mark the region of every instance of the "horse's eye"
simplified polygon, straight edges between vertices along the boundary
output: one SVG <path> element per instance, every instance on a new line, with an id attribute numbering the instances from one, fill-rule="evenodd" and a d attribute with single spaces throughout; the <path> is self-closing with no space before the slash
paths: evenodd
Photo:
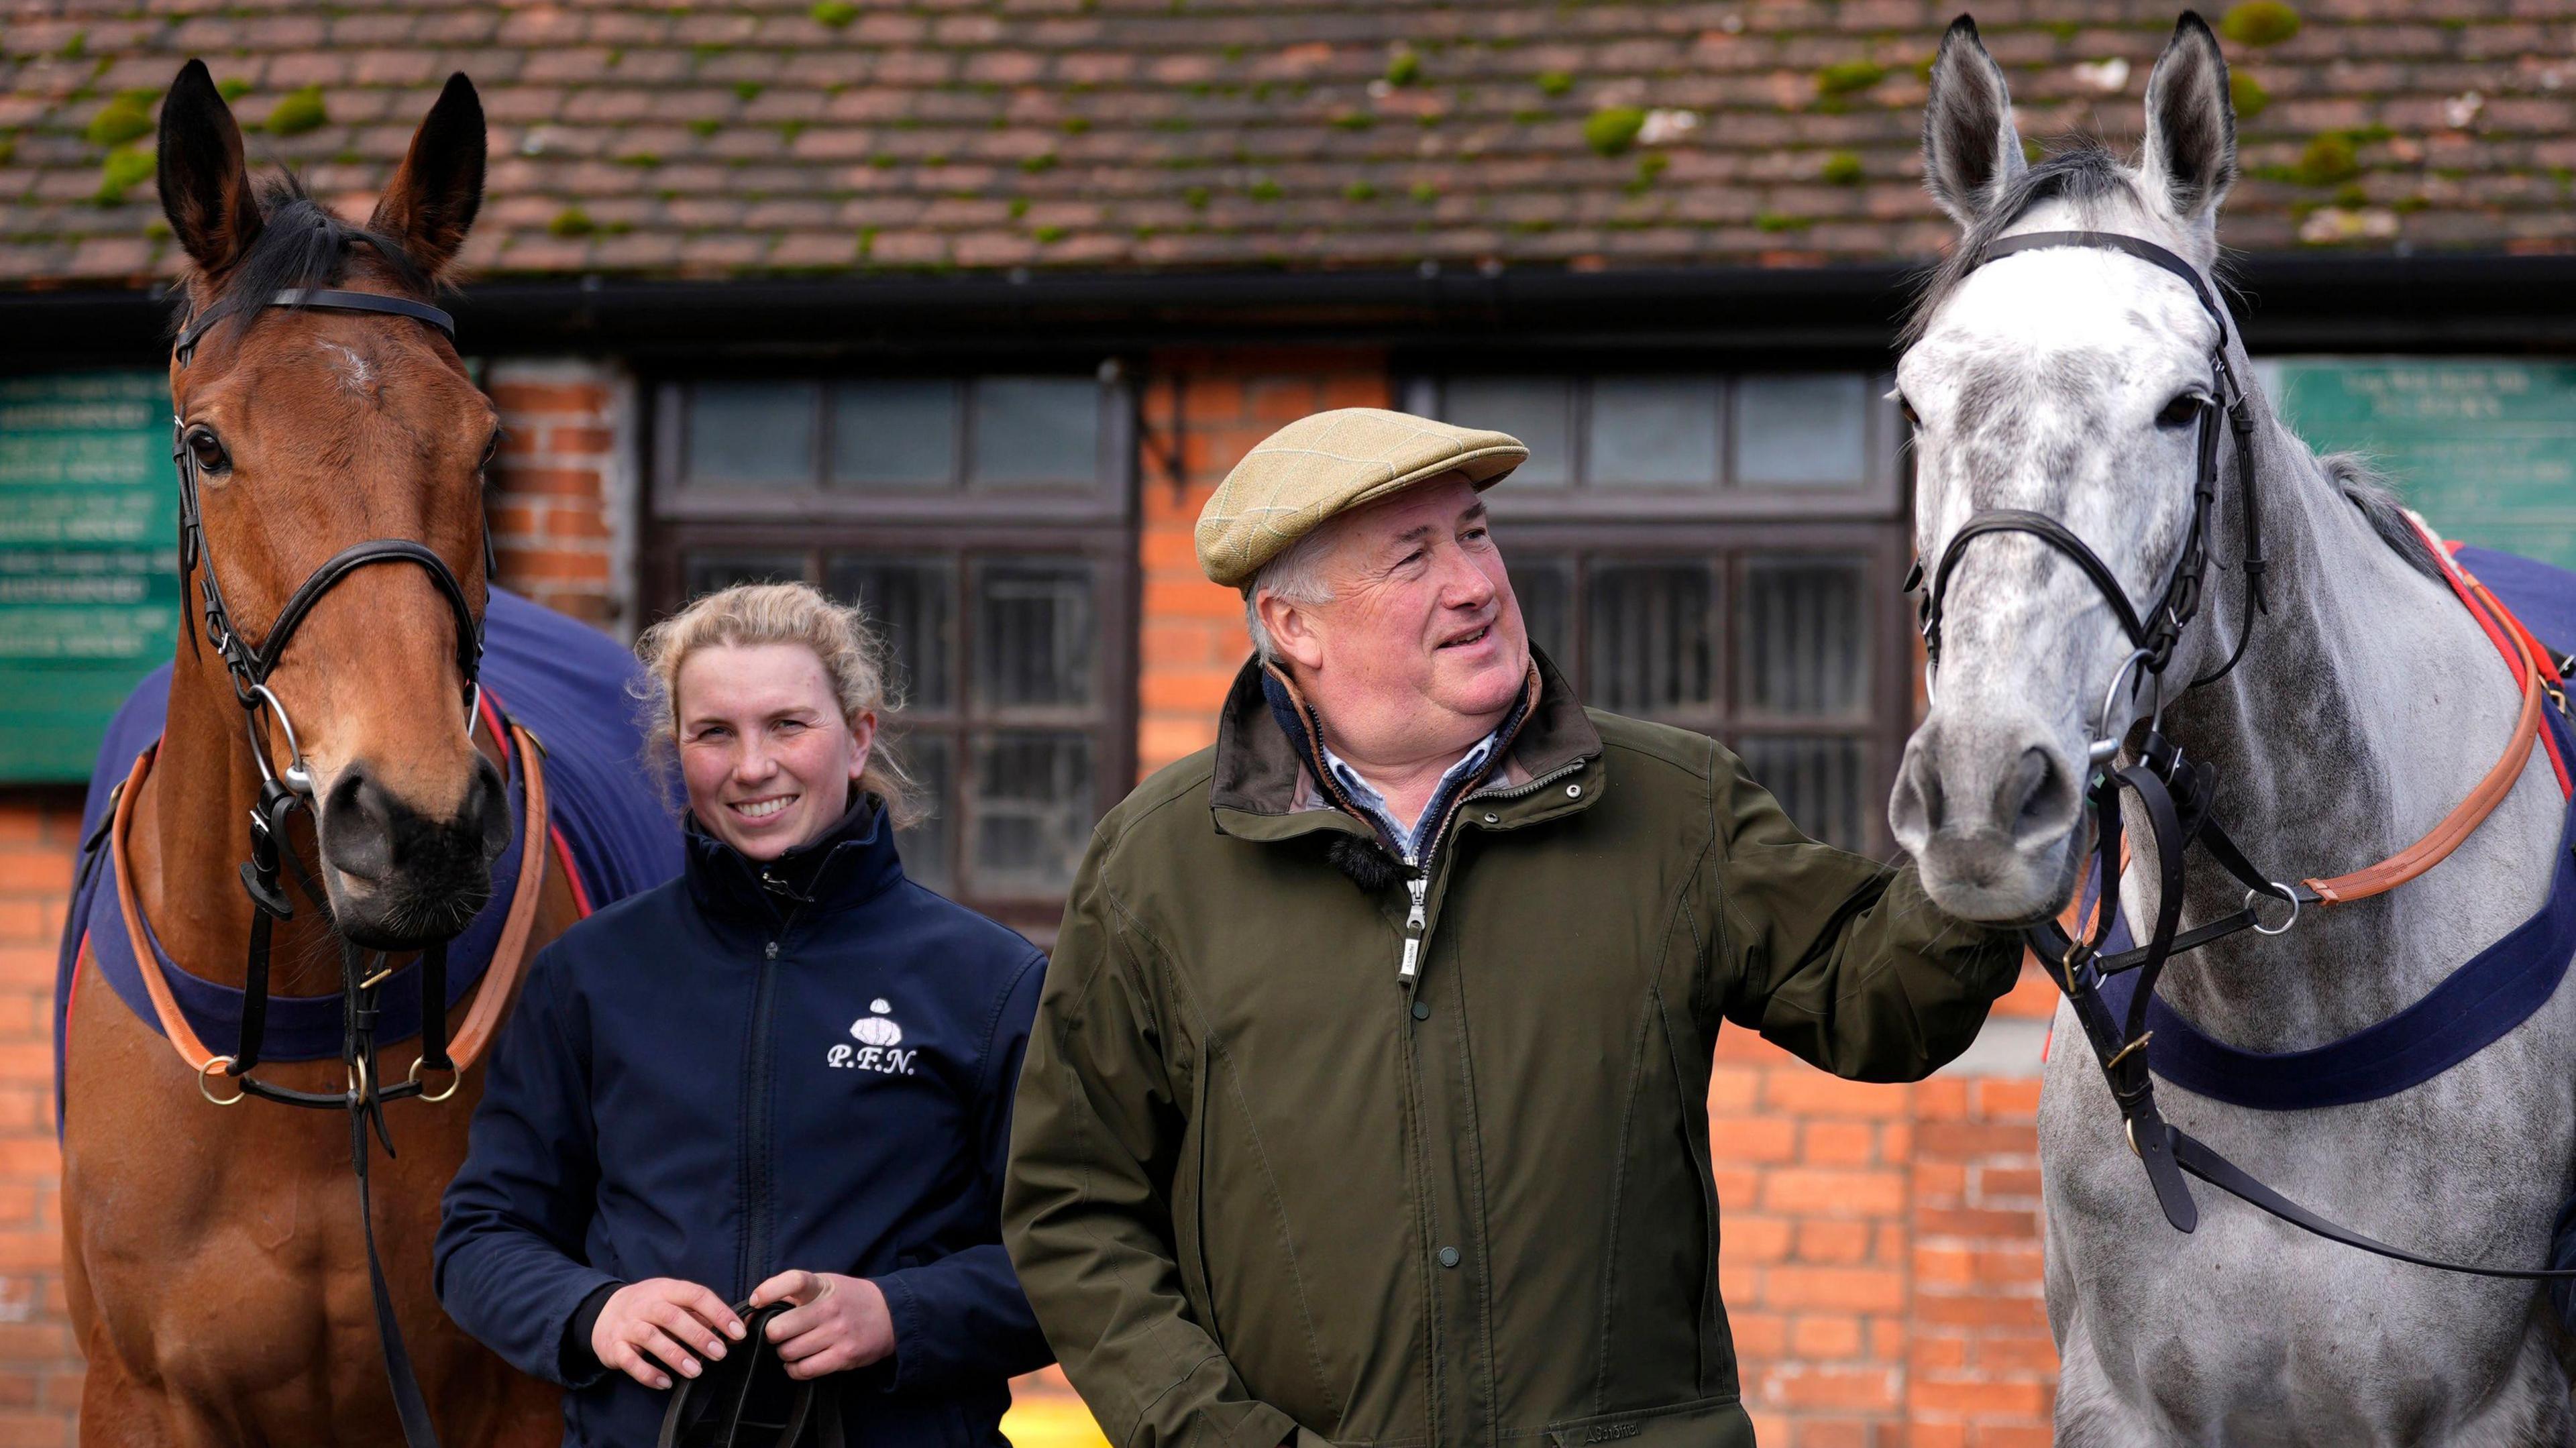
<path id="1" fill-rule="evenodd" d="M 499 444 L 502 439 L 500 430 L 495 429 L 488 439 L 478 461 L 478 472 L 487 472 L 496 458 Z"/>
<path id="2" fill-rule="evenodd" d="M 1918 430 L 1922 428 L 1922 421 L 1911 401 L 1900 394 L 1897 398 L 1901 413 L 1909 427 Z"/>
<path id="3" fill-rule="evenodd" d="M 2156 424 L 2160 429 L 2175 430 L 2191 426 L 2199 419 L 2205 399 L 2197 393 L 2186 392 L 2176 396 L 2165 405 L 2156 417 Z"/>
<path id="4" fill-rule="evenodd" d="M 221 472 L 229 468 L 230 460 L 220 440 L 211 429 L 200 426 L 188 432 L 186 444 L 194 460 L 201 471 L 209 473 Z"/>

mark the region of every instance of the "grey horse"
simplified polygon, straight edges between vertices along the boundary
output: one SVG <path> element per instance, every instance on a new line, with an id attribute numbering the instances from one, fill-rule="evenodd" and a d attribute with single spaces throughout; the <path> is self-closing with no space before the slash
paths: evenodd
<path id="1" fill-rule="evenodd" d="M 1934 560 L 1971 512 L 2008 506 L 2052 515 L 2089 543 L 2140 606 L 2155 597 L 2184 540 L 2195 465 L 2191 400 L 2210 391 L 2215 324 L 2179 279 L 2116 250 L 2041 248 L 1974 269 L 1960 260 L 2015 232 L 2093 228 L 2146 238 L 2208 271 L 2217 259 L 2215 215 L 2237 167 L 2226 64 L 2207 26 L 2185 14 L 2148 82 L 2143 153 L 2133 165 L 2089 146 L 2027 166 L 2002 75 L 1965 17 L 1944 38 L 1932 74 L 1924 135 L 1928 187 L 1965 234 L 1924 295 L 1897 378 L 1915 429 L 1920 556 Z M 2062 1357 L 2056 1441 L 2074 1448 L 2159 1444 L 2571 1444 L 2567 1342 L 2539 1287 L 2400 1265 L 2308 1236 L 2202 1184 L 2196 1234 L 2166 1224 L 2071 1012 L 2060 1007 L 2040 1117 L 2048 1314 Z M 2240 667 L 2206 688 L 2181 687 L 2224 661 L 2246 616 L 2237 463 L 2223 447 L 2207 602 L 2162 677 L 2165 732 L 2220 772 L 2219 819 L 2257 862 L 2291 879 L 2342 873 L 2383 859 L 2442 819 L 2506 750 L 2521 686 L 2448 588 L 2388 493 L 2353 459 L 2315 456 L 2256 396 L 2253 456 L 2271 600 Z M 2095 718 L 2131 646 L 2078 568 L 2033 537 L 1998 533 L 1965 550 L 1950 588 L 1933 706 L 1907 747 L 1891 803 L 1892 827 L 1942 909 L 1987 922 L 2030 922 L 2069 902 L 2089 839 L 2081 799 L 2088 741 L 2134 730 L 2157 691 L 2114 694 L 2118 718 Z M 2426 1083 L 2377 1102 L 2309 1111 L 2250 1111 L 2161 1085 L 2168 1118 L 2302 1203 L 2387 1242 L 2455 1260 L 2528 1267 L 2542 1263 L 2576 1146 L 2576 990 L 2565 990 L 2502 1040 Z M 2212 1036 L 2252 1051 L 2300 1050 L 2344 1036 L 2409 1004 L 2545 899 L 2564 808 L 2546 753 L 2536 749 L 2504 805 L 2448 860 L 2392 895 L 2309 913 L 2280 939 L 2242 935 L 2172 965 L 2162 995 Z M 2235 910 L 2243 890 L 2200 861 L 2185 890 L 2185 926 Z M 2131 920 L 2153 916 L 2151 870 L 2130 869 L 2121 898 Z"/>

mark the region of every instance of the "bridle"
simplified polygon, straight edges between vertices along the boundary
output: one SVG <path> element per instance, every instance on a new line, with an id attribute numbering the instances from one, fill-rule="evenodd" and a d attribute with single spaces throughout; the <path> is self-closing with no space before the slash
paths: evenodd
<path id="1" fill-rule="evenodd" d="M 364 567 L 404 563 L 425 571 L 453 613 L 469 735 L 483 706 L 478 673 L 485 645 L 481 617 L 454 570 L 436 551 L 413 539 L 375 538 L 341 549 L 297 585 L 262 638 L 254 643 L 238 625 L 227 604 L 205 536 L 199 500 L 201 473 L 185 418 L 173 417 L 173 455 L 180 485 L 179 558 L 182 576 L 196 575 L 204 644 L 217 651 L 244 714 L 249 748 L 262 780 L 240 877 L 253 908 L 239 1040 L 230 1056 L 208 1056 L 198 1067 L 200 1092 L 212 1103 L 230 1106 L 250 1096 L 298 1107 L 347 1111 L 378 1327 L 394 1401 L 407 1445 L 434 1448 L 438 1441 L 399 1330 L 376 1247 L 368 1191 L 368 1128 L 393 1155 L 382 1106 L 409 1096 L 446 1100 L 461 1069 L 448 1050 L 447 941 L 431 941 L 421 949 L 421 1053 L 406 1080 L 386 1085 L 377 1067 L 378 990 L 391 975 L 381 951 L 370 955 L 342 937 L 343 1058 L 347 1085 L 341 1092 L 308 1092 L 270 1084 L 249 1074 L 260 1061 L 268 1002 L 272 923 L 292 919 L 294 909 L 278 877 L 290 867 L 308 898 L 328 915 L 327 895 L 290 849 L 287 826 L 293 812 L 313 805 L 313 781 L 287 708 L 267 683 L 299 629 L 325 595 Z M 350 290 L 289 288 L 259 303 L 259 308 L 306 308 L 411 318 L 455 338 L 454 318 L 440 308 L 398 297 Z M 205 333 L 230 313 L 214 311 L 183 324 L 174 341 L 174 358 L 184 370 Z M 275 719 L 289 752 L 283 767 L 274 765 L 259 719 L 263 709 Z M 232 1078 L 240 1088 L 230 1097 L 217 1097 L 208 1084 L 217 1073 Z M 528 841 L 522 873 L 542 869 L 538 840 Z M 483 533 L 486 590 L 495 560 L 488 528 Z M 429 1072 L 452 1078 L 444 1093 L 427 1088 Z M 199 632 L 189 631 L 191 649 L 199 648 Z"/>
<path id="2" fill-rule="evenodd" d="M 2095 833 L 2093 869 L 2100 896 L 2089 929 L 2048 920 L 2023 929 L 2024 941 L 2068 998 L 2124 1120 L 2124 1130 L 2172 1227 L 2193 1232 L 2198 1211 L 2182 1176 L 2186 1171 L 2303 1230 L 2395 1260 L 2472 1275 L 2534 1279 L 2576 1278 L 2576 1269 L 2538 1270 L 2460 1264 L 2414 1254 L 2339 1225 L 2293 1202 L 2161 1117 L 2154 1100 L 2146 1022 L 2158 978 L 2172 957 L 2240 934 L 2282 935 L 2298 924 L 2301 910 L 2375 896 L 2414 878 L 2448 855 L 2511 792 L 2540 730 L 2544 683 L 2528 644 L 2520 644 L 2524 705 L 2512 741 L 2477 789 L 2428 834 L 2387 861 L 2345 875 L 2286 884 L 2256 868 L 2213 816 L 2216 767 L 2190 761 L 2162 731 L 2163 675 L 2204 599 L 2210 566 L 2209 525 L 2218 498 L 2220 426 L 2233 434 L 2243 532 L 2247 604 L 2238 638 L 2225 663 L 2186 686 L 2195 689 L 2226 676 L 2244 656 L 2257 613 L 2266 613 L 2250 400 L 2229 357 L 2230 321 L 2207 281 L 2181 257 L 2140 238 L 2094 230 L 2019 234 L 1989 244 L 1964 270 L 2034 250 L 2071 247 L 2118 251 L 2185 281 L 2219 330 L 2211 358 L 2213 391 L 2198 400 L 2196 472 L 2188 531 L 2158 597 L 2143 615 L 2133 608 L 2117 576 L 2084 541 L 2057 519 L 2025 509 L 1989 509 L 1974 514 L 1950 537 L 1926 588 L 1919 560 L 1903 585 L 1918 598 L 1930 688 L 1939 663 L 1945 596 L 1967 543 L 1979 537 L 2012 532 L 2033 536 L 2077 565 L 2112 611 L 2133 650 L 2114 673 L 2088 749 L 2087 811 Z M 2118 924 L 2125 794 L 2136 800 L 2154 847 L 2159 890 L 2155 920 L 2146 941 L 2126 950 L 2108 951 Z M 2241 909 L 2188 930 L 2180 929 L 2186 851 L 2196 843 L 2247 890 Z M 2120 692 L 2126 683 L 2130 699 L 2152 684 L 2156 704 L 2131 763 L 2117 762 L 2132 727 Z M 2131 971 L 2139 973 L 2125 1013 L 2115 1011 L 2100 989 L 2106 979 Z M 2256 909 L 2263 898 L 2288 906 L 2288 918 L 2271 925 Z"/>
<path id="3" fill-rule="evenodd" d="M 1927 689 L 1938 666 L 1946 594 L 1967 543 L 1980 536 L 2015 532 L 2036 537 L 2077 565 L 2112 611 L 2134 651 L 2116 672 L 2089 752 L 2095 765 L 2116 754 L 2123 729 L 2116 713 L 2120 684 L 2128 682 L 2132 692 L 2153 679 L 2158 687 L 2175 648 L 2203 601 L 2210 562 L 2209 529 L 2219 481 L 2218 444 L 2222 418 L 2235 443 L 2245 547 L 2239 567 L 2245 576 L 2249 602 L 2235 647 L 2222 666 L 2190 684 L 2196 688 L 2225 676 L 2244 655 L 2256 613 L 2269 611 L 2263 585 L 2267 564 L 2261 542 L 2252 447 L 2254 421 L 2249 400 L 2229 358 L 2229 317 L 2199 273 L 2177 255 L 2146 241 L 2117 233 L 2077 231 L 2028 233 L 1991 242 L 1968 269 L 1972 271 L 2008 256 L 2044 249 L 2077 247 L 2116 250 L 2156 266 L 2185 282 L 2218 329 L 2211 355 L 2212 390 L 2196 400 L 2196 470 L 2188 532 L 2158 596 L 2143 615 L 2133 608 L 2116 574 L 2084 541 L 2054 517 L 2024 509 L 1988 509 L 1974 514 L 1950 537 L 1926 591 L 1922 563 L 1917 560 L 1903 586 L 1907 593 L 1920 592 L 1917 608 L 1927 659 Z"/>
<path id="4" fill-rule="evenodd" d="M 173 417 L 173 456 L 180 484 L 179 559 L 183 578 L 195 574 L 205 643 L 220 656 L 244 716 L 249 749 L 262 781 L 250 822 L 249 859 L 241 866 L 241 881 L 254 906 L 241 1040 L 220 1069 L 247 1093 L 288 1105 L 348 1110 L 351 1096 L 364 1095 L 381 1135 L 381 1102 L 421 1092 L 421 1071 L 449 1071 L 444 1020 L 445 942 L 423 948 L 424 1032 L 422 1065 L 406 1083 L 378 1086 L 373 1068 L 371 1031 L 353 1031 L 353 1043 L 366 1059 L 351 1059 L 351 1087 L 347 1093 L 309 1093 L 271 1085 L 247 1074 L 259 1063 L 267 997 L 272 923 L 292 919 L 293 908 L 279 880 L 281 867 L 291 867 L 309 898 L 327 910 L 321 886 L 294 857 L 286 831 L 291 814 L 312 804 L 313 782 L 288 710 L 267 682 L 300 627 L 325 594 L 365 566 L 406 563 L 425 570 L 452 611 L 456 630 L 456 660 L 465 686 L 466 724 L 470 733 L 480 705 L 479 667 L 484 645 L 481 619 L 453 569 L 440 555 L 415 539 L 379 538 L 352 544 L 322 563 L 292 592 L 262 639 L 252 642 L 232 617 L 205 537 L 199 498 L 201 474 L 185 418 Z M 419 320 L 454 339 L 454 318 L 439 308 L 395 296 L 346 290 L 289 288 L 260 305 L 380 314 Z M 345 991 L 371 1026 L 374 1001 L 355 947 L 343 941 Z M 191 320 L 176 335 L 173 354 L 184 369 L 207 331 L 231 314 L 217 310 Z M 290 754 L 282 768 L 274 766 L 259 717 L 263 709 L 275 719 Z M 487 586 L 493 557 L 487 529 L 484 543 Z"/>

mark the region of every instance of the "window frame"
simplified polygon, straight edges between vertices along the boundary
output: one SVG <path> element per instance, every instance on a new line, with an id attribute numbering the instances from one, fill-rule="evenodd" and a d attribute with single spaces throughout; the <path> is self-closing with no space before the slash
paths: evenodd
<path id="1" fill-rule="evenodd" d="M 976 810 L 969 781 L 975 736 L 990 729 L 1058 729 L 1090 735 L 1093 751 L 1095 821 L 1132 790 L 1136 772 L 1141 624 L 1134 387 L 1115 362 L 1075 370 L 1010 357 L 994 368 L 960 365 L 938 369 L 963 384 L 982 377 L 1084 375 L 1100 385 L 1102 413 L 1097 480 L 1079 487 L 1009 484 L 979 490 L 964 483 L 971 467 L 972 405 L 960 406 L 957 481 L 871 491 L 829 481 L 833 384 L 894 376 L 918 381 L 925 373 L 828 366 L 673 370 L 648 380 L 646 489 L 640 501 L 639 580 L 647 620 L 667 616 L 686 600 L 686 560 L 694 553 L 766 554 L 799 560 L 805 578 L 823 587 L 834 555 L 936 560 L 952 568 L 954 703 L 936 723 L 895 734 L 930 733 L 951 740 L 951 798 L 936 801 L 948 833 L 947 892 L 956 901 L 1049 945 L 1062 917 L 1062 896 L 992 895 L 975 889 L 965 862 Z M 972 592 L 978 559 L 1079 556 L 1095 571 L 1098 711 L 1090 723 L 998 714 L 978 707 L 972 695 Z M 689 486 L 684 476 L 686 387 L 696 381 L 819 383 L 815 477 L 803 485 Z"/>
<path id="2" fill-rule="evenodd" d="M 1446 383 L 1457 378 L 1560 378 L 1572 383 L 1567 422 L 1570 476 L 1579 474 L 1592 421 L 1591 388 L 1601 377 L 1714 376 L 1723 384 L 1717 445 L 1722 469 L 1732 472 L 1737 426 L 1737 381 L 1745 377 L 1826 373 L 1859 374 L 1864 380 L 1864 473 L 1859 486 L 1847 488 L 1815 484 L 1749 487 L 1727 480 L 1710 487 L 1668 488 L 1574 483 L 1495 489 L 1490 504 L 1498 520 L 1667 522 L 1718 519 L 1791 523 L 1823 519 L 1903 520 L 1909 512 L 1910 469 L 1901 410 L 1886 394 L 1896 385 L 1883 359 L 1852 366 L 1794 356 L 1760 362 L 1731 358 L 1675 364 L 1672 360 L 1610 356 L 1577 359 L 1530 359 L 1524 364 L 1483 360 L 1455 368 L 1416 367 L 1398 375 L 1405 410 L 1427 417 L 1441 417 Z"/>
<path id="3" fill-rule="evenodd" d="M 1136 402 L 1124 368 L 1108 361 L 1089 372 L 1099 389 L 1100 417 L 1094 480 L 1087 484 L 1022 482 L 976 487 L 973 482 L 974 383 L 988 379 L 1078 375 L 1072 369 L 1023 364 L 1001 368 L 942 367 L 935 376 L 883 370 L 761 368 L 721 377 L 669 375 L 652 384 L 649 515 L 655 522 L 760 520 L 936 524 L 974 516 L 1007 522 L 1096 523 L 1127 520 L 1136 512 Z M 688 388 L 698 381 L 816 383 L 815 474 L 808 484 L 692 484 L 686 477 Z M 958 473 L 947 485 L 912 484 L 876 489 L 831 479 L 833 390 L 837 384 L 875 380 L 942 380 L 958 385 L 953 444 Z"/>
<path id="4" fill-rule="evenodd" d="M 1706 732 L 1733 748 L 1742 735 L 1858 739 L 1863 749 L 1863 771 L 1877 798 L 1885 798 L 1914 722 L 1913 654 L 1908 603 L 1895 586 L 1911 561 L 1910 538 L 1901 526 L 1833 520 L 1747 523 L 1720 520 L 1658 527 L 1648 536 L 1628 522 L 1594 520 L 1578 523 L 1498 517 L 1494 533 L 1507 568 L 1517 556 L 1580 558 L 1568 597 L 1567 627 L 1581 654 L 1573 661 L 1552 659 L 1587 704 L 1595 698 L 1589 651 L 1581 642 L 1587 621 L 1586 568 L 1601 561 L 1651 563 L 1682 559 L 1710 561 L 1716 567 L 1720 626 L 1715 640 L 1716 724 Z M 1868 652 L 1862 668 L 1871 696 L 1867 714 L 1839 717 L 1743 713 L 1738 707 L 1740 643 L 1735 630 L 1747 559 L 1784 557 L 1859 558 L 1867 578 L 1885 580 L 1886 587 L 1864 586 L 1862 606 Z M 1883 809 L 1863 809 L 1862 852 L 1886 859 L 1894 847 Z"/>

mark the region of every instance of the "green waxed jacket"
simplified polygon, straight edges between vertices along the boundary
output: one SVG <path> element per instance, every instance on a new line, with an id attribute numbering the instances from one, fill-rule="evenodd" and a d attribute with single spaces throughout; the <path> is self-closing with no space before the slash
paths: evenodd
<path id="1" fill-rule="evenodd" d="M 1715 1033 L 1731 1020 L 1844 1077 L 1915 1080 L 1962 1051 L 2019 966 L 2016 940 L 1938 913 L 1911 868 L 1894 871 L 1803 838 L 1728 750 L 1695 733 L 1582 710 L 1542 660 L 1501 769 L 1457 805 L 1429 848 L 1423 925 L 1412 929 L 1406 879 L 1365 891 L 1329 857 L 1379 837 L 1350 812 L 1320 802 L 1300 705 L 1275 716 L 1252 664 L 1233 687 L 1216 747 L 1155 774 L 1100 823 L 1069 901 L 1017 1092 L 1003 1230 L 1023 1286 L 1071 1380 L 1119 1448 L 1172 1445 L 1559 1448 L 1616 1441 L 1651 1448 L 1752 1443 L 1715 1274 L 1720 1237 L 1705 1110 Z M 1408 933 L 1420 939 L 1418 972 L 1399 974 Z"/>

